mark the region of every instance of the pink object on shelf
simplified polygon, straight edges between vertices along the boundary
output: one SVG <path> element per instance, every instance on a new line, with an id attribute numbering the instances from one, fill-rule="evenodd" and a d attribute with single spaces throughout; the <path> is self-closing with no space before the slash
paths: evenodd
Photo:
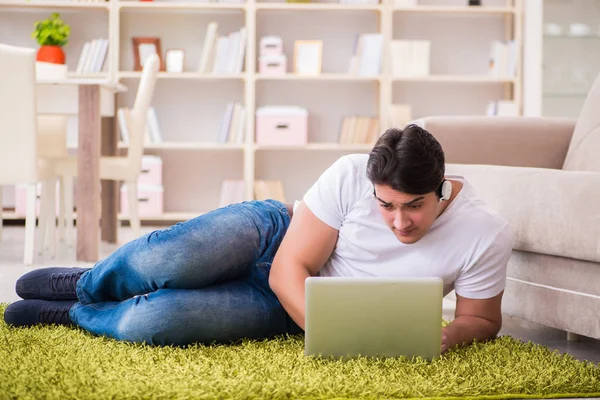
<path id="1" fill-rule="evenodd" d="M 27 185 L 15 185 L 15 216 L 25 217 L 27 208 Z M 38 184 L 36 192 L 37 192 L 36 207 L 36 216 L 39 216 L 40 210 L 40 202 L 41 184 Z M 57 182 L 56 186 L 55 211 L 58 215 L 59 205 L 59 186 Z"/>
<path id="2" fill-rule="evenodd" d="M 143 156 L 142 161 L 142 170 L 140 175 L 138 179 L 138 186 L 162 185 L 162 160 L 157 156 Z"/>
<path id="3" fill-rule="evenodd" d="M 283 53 L 283 47 L 281 38 L 276 36 L 266 36 L 261 38 L 259 46 L 259 56 L 274 55 L 279 55 Z"/>
<path id="4" fill-rule="evenodd" d="M 162 185 L 158 186 L 138 186 L 138 208 L 140 217 L 144 217 L 159 216 L 163 214 L 163 199 L 164 191 Z M 129 217 L 128 202 L 128 193 L 126 185 L 121 186 L 121 202 L 121 212 L 125 217 Z"/>
<path id="5" fill-rule="evenodd" d="M 260 56 L 259 61 L 259 73 L 263 75 L 285 75 L 287 72 L 287 59 L 285 55 L 266 55 L 264 56 Z"/>
<path id="6" fill-rule="evenodd" d="M 260 145 L 305 145 L 307 142 L 307 135 L 308 113 L 306 109 L 294 106 L 275 106 L 273 107 L 261 107 L 256 112 L 256 143 Z"/>

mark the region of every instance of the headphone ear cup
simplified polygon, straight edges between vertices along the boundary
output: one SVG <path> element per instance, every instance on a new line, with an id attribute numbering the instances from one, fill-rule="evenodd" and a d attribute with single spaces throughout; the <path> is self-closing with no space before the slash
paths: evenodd
<path id="1" fill-rule="evenodd" d="M 446 180 L 442 184 L 440 201 L 442 200 L 446 200 L 446 201 L 450 199 L 452 194 L 452 185 L 450 181 Z"/>

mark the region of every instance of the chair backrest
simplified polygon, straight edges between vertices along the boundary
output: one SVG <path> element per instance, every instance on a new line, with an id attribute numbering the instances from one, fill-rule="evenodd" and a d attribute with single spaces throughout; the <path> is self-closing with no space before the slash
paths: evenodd
<path id="1" fill-rule="evenodd" d="M 155 54 L 148 58 L 144 65 L 135 100 L 134 105 L 129 114 L 129 119 L 128 124 L 130 136 L 128 155 L 128 163 L 137 176 L 141 171 L 143 150 L 144 148 L 144 135 L 146 128 L 148 111 L 153 97 L 157 75 L 160 65 L 160 61 L 158 56 Z"/>
<path id="2" fill-rule="evenodd" d="M 38 179 L 37 126 L 35 59 L 35 50 L 0 44 L 0 184 L 36 183 Z"/>
<path id="3" fill-rule="evenodd" d="M 600 172 L 600 157 L 597 156 L 600 149 L 600 73 L 591 88 L 587 96 L 577 121 L 568 151 L 563 166 L 563 170 L 588 171 L 593 171 Z"/>

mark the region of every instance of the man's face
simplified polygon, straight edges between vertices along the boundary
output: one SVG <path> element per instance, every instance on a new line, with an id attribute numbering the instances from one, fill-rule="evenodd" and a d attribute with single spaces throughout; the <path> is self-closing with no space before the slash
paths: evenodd
<path id="1" fill-rule="evenodd" d="M 382 185 L 375 185 L 375 194 L 381 214 L 387 224 L 399 241 L 406 244 L 416 243 L 426 234 L 437 217 L 441 212 L 442 205 L 439 200 L 436 194 L 432 192 L 422 195 L 413 195 L 397 191 L 388 186 Z"/>

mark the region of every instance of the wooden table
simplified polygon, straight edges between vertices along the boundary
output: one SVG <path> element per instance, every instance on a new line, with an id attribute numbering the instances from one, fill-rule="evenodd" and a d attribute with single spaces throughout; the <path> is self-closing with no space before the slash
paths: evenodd
<path id="1" fill-rule="evenodd" d="M 106 89 L 114 93 L 126 91 L 126 87 L 119 83 L 100 78 L 84 78 L 68 79 L 38 80 L 37 85 L 66 85 L 78 87 L 78 173 L 76 194 L 77 198 L 77 242 L 76 257 L 78 261 L 84 261 L 93 262 L 99 260 L 99 224 L 101 212 L 100 207 L 100 179 L 99 175 L 101 136 L 100 89 Z M 117 216 L 116 207 L 113 207 L 114 211 L 109 215 L 103 215 L 103 223 L 114 223 L 115 228 Z"/>

